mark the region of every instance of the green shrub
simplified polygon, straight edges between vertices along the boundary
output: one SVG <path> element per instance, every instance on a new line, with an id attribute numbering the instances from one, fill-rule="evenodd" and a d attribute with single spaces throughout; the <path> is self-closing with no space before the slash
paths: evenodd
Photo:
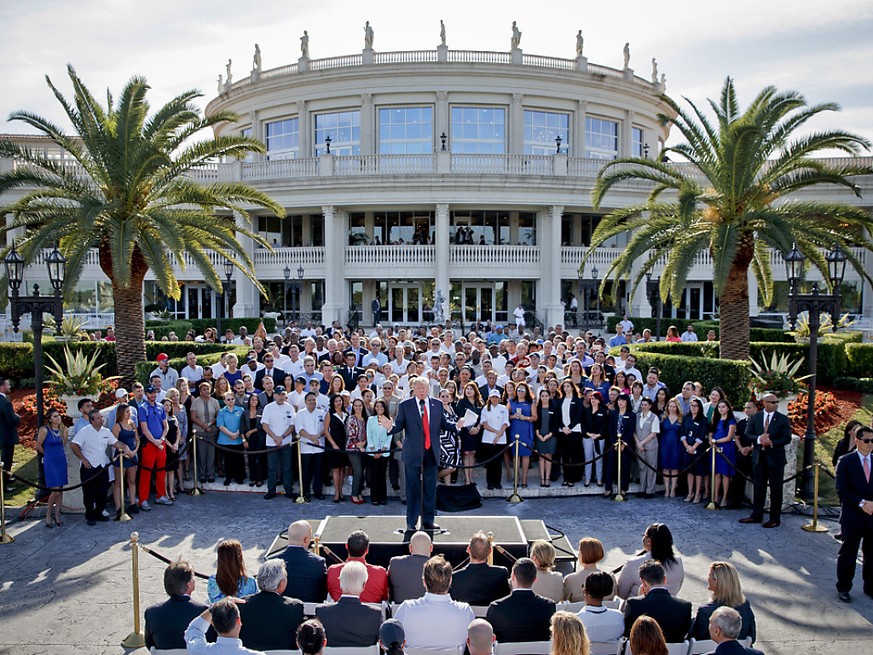
<path id="1" fill-rule="evenodd" d="M 633 344 L 630 350 L 636 354 L 643 352 L 653 352 L 672 355 L 678 355 L 690 357 L 704 357 L 718 359 L 719 355 L 719 342 L 676 342 L 676 343 L 660 341 L 642 344 Z"/>
<path id="2" fill-rule="evenodd" d="M 716 332 L 716 338 L 720 340 L 720 326 L 719 321 L 709 320 L 694 320 L 661 318 L 661 338 L 665 338 L 667 327 L 672 324 L 678 327 L 681 335 L 688 323 L 694 325 L 696 334 L 701 341 L 705 340 L 707 332 L 711 329 Z M 781 342 L 794 343 L 793 337 L 780 329 L 751 327 L 749 337 L 751 341 Z M 656 319 L 647 317 L 631 319 L 635 327 L 635 332 L 640 333 L 644 329 L 648 328 L 655 334 Z M 612 316 L 608 318 L 607 329 L 608 333 L 614 333 L 616 324 L 621 320 L 621 316 Z"/>
<path id="3" fill-rule="evenodd" d="M 850 343 L 845 346 L 847 361 L 847 366 L 844 374 L 860 378 L 869 377 L 873 376 L 873 344 Z"/>
<path id="4" fill-rule="evenodd" d="M 781 329 L 767 328 L 760 328 L 752 327 L 750 330 L 750 341 L 778 343 L 794 343 L 794 338 L 789 334 Z"/>
<path id="5" fill-rule="evenodd" d="M 180 341 L 174 342 L 146 341 L 146 358 L 154 361 L 159 353 L 165 353 L 172 359 L 179 358 L 184 359 L 188 352 L 193 352 L 198 355 L 204 355 L 209 353 L 222 352 L 227 351 L 227 346 L 208 342 L 192 342 Z"/>
<path id="6" fill-rule="evenodd" d="M 64 361 L 64 349 L 68 346 L 73 353 L 82 352 L 86 357 L 91 357 L 95 350 L 99 349 L 100 353 L 95 364 L 105 366 L 100 372 L 105 376 L 112 376 L 117 375 L 117 364 L 115 342 L 101 342 L 83 341 L 68 343 L 53 340 L 43 343 L 44 352 L 59 362 Z"/>
<path id="7" fill-rule="evenodd" d="M 847 331 L 849 330 L 825 334 L 822 341 L 829 343 L 840 343 L 844 344 L 853 343 L 863 343 L 863 333 L 856 331 Z"/>
<path id="8" fill-rule="evenodd" d="M 16 382 L 17 387 L 24 378 L 32 378 L 34 374 L 33 349 L 31 344 L 27 343 L 0 342 L 0 377 L 6 378 L 10 378 Z"/>
<path id="9" fill-rule="evenodd" d="M 661 370 L 661 380 L 665 383 L 672 394 L 679 393 L 683 383 L 688 380 L 701 382 L 707 391 L 715 386 L 722 386 L 734 406 L 740 406 L 749 396 L 748 384 L 750 377 L 746 362 L 741 361 L 679 355 L 639 350 L 637 367 L 642 371 L 654 366 Z"/>
<path id="10" fill-rule="evenodd" d="M 846 376 L 834 378 L 833 386 L 839 389 L 843 389 L 855 391 L 868 394 L 873 394 L 873 378 L 868 377 L 862 378 Z"/>
<path id="11" fill-rule="evenodd" d="M 155 338 L 157 341 L 165 337 L 169 337 L 169 332 L 175 332 L 176 336 L 181 340 L 185 338 L 188 331 L 194 328 L 191 321 L 181 320 L 174 320 L 172 321 L 149 321 L 146 325 L 146 333 L 150 330 L 154 332 Z"/>

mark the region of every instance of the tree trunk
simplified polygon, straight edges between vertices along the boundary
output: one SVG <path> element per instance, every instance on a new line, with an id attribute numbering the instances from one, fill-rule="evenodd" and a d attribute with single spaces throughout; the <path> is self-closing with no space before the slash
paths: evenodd
<path id="1" fill-rule="evenodd" d="M 114 301 L 117 371 L 121 378 L 119 384 L 129 390 L 135 379 L 136 364 L 146 360 L 144 332 L 143 281 L 148 270 L 148 266 L 139 248 L 134 248 L 130 264 L 131 270 L 129 286 L 120 286 L 117 282 L 112 267 L 111 251 L 108 243 L 105 239 L 98 247 L 100 266 L 112 283 Z"/>
<path id="2" fill-rule="evenodd" d="M 724 359 L 749 360 L 749 335 L 750 327 L 748 281 L 748 272 L 753 253 L 752 238 L 741 237 L 741 243 L 735 256 L 726 282 L 719 300 L 720 322 L 720 357 Z"/>

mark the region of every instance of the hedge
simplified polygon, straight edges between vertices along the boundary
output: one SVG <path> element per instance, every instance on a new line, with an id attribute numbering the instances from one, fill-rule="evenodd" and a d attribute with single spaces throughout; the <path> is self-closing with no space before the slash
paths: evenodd
<path id="1" fill-rule="evenodd" d="M 861 343 L 850 343 L 845 346 L 847 361 L 846 375 L 862 378 L 873 376 L 873 344 L 869 343 L 865 344 Z"/>
<path id="2" fill-rule="evenodd" d="M 839 389 L 843 389 L 855 391 L 867 394 L 873 394 L 873 378 L 867 377 L 862 378 L 846 376 L 834 378 L 833 386 Z"/>
<path id="3" fill-rule="evenodd" d="M 243 317 L 245 318 L 222 318 L 222 330 L 232 329 L 238 335 L 240 326 L 245 325 L 250 335 L 253 334 L 262 321 L 268 334 L 276 331 L 276 318 Z M 202 334 L 206 328 L 212 327 L 216 327 L 216 323 L 215 319 L 189 319 L 198 334 Z"/>
<path id="4" fill-rule="evenodd" d="M 631 352 L 638 355 L 642 352 L 649 352 L 690 357 L 702 357 L 714 359 L 719 359 L 719 342 L 667 342 L 661 341 L 641 344 L 633 344 L 630 346 Z"/>
<path id="5" fill-rule="evenodd" d="M 664 354 L 660 352 L 639 351 L 637 366 L 641 371 L 646 371 L 649 367 L 656 366 L 661 372 L 660 380 L 665 383 L 672 394 L 678 393 L 685 381 L 700 381 L 707 391 L 716 385 L 722 387 L 735 407 L 741 406 L 749 396 L 749 385 L 750 376 L 747 365 L 744 361 L 716 359 L 683 355 Z"/>
<path id="6" fill-rule="evenodd" d="M 705 340 L 707 332 L 711 329 L 716 332 L 716 339 L 720 339 L 720 326 L 718 321 L 708 320 L 693 320 L 661 318 L 661 339 L 665 338 L 667 327 L 672 324 L 676 325 L 681 334 L 689 323 L 695 327 L 695 331 L 701 341 Z M 750 341 L 782 342 L 793 343 L 794 339 L 791 335 L 780 329 L 751 327 L 749 334 Z M 647 327 L 655 334 L 656 319 L 648 317 L 630 319 L 635 325 L 635 332 L 640 332 Z M 608 318 L 607 331 L 614 334 L 616 325 L 622 317 L 612 316 Z"/>
<path id="7" fill-rule="evenodd" d="M 34 370 L 32 345 L 27 343 L 4 342 L 0 342 L 0 377 L 6 378 L 10 378 L 19 383 L 24 378 L 32 378 Z"/>
<path id="8" fill-rule="evenodd" d="M 149 321 L 146 325 L 146 333 L 153 330 L 156 340 L 160 340 L 164 337 L 169 337 L 169 332 L 174 332 L 180 340 L 185 338 L 189 330 L 195 329 L 191 321 L 179 320 L 178 321 L 156 322 Z M 150 323 L 156 323 L 151 326 Z"/>
<path id="9" fill-rule="evenodd" d="M 157 362 L 155 360 L 136 363 L 135 378 L 145 385 L 148 383 L 150 373 L 157 367 Z M 220 347 L 219 351 L 198 355 L 198 364 L 202 366 L 211 365 L 216 363 L 220 360 L 221 354 L 228 349 L 224 347 Z M 169 366 L 178 372 L 188 364 L 183 356 L 169 359 Z M 249 349 L 247 346 L 236 346 L 228 352 L 234 352 L 241 361 L 244 360 Z M 214 347 L 216 344 L 209 344 Z"/>

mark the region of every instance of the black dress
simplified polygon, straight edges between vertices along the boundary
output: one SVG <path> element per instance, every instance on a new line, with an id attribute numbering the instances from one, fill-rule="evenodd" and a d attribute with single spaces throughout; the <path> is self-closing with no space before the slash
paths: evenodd
<path id="1" fill-rule="evenodd" d="M 330 469 L 337 468 L 342 468 L 349 465 L 349 460 L 346 454 L 347 438 L 344 418 L 340 417 L 331 412 L 328 427 L 331 437 L 336 445 L 335 449 L 328 439 L 325 439 L 325 453 L 327 462 L 326 466 Z"/>
<path id="2" fill-rule="evenodd" d="M 165 439 L 167 443 L 175 443 L 179 448 L 185 440 L 179 437 L 179 425 L 176 416 L 167 416 L 168 431 Z M 176 452 L 166 447 L 166 456 L 165 471 L 174 471 L 178 468 L 179 460 L 178 447 Z"/>
<path id="3" fill-rule="evenodd" d="M 478 420 L 475 424 L 470 426 L 466 426 L 460 430 L 461 448 L 462 452 L 476 452 L 481 444 L 482 435 L 481 430 L 476 434 L 470 434 L 468 427 L 474 427 L 480 424 Z M 482 408 L 476 406 L 466 398 L 463 398 L 457 403 L 456 410 L 458 418 L 463 418 L 468 410 L 475 413 L 477 417 L 481 415 Z"/>
<path id="4" fill-rule="evenodd" d="M 697 439 L 702 442 L 693 457 L 686 453 L 685 467 L 693 463 L 691 472 L 698 476 L 706 476 L 710 474 L 711 470 L 710 454 L 707 450 L 710 441 L 709 436 L 709 422 L 702 414 L 696 422 L 689 413 L 683 418 L 682 431 L 683 446 L 693 446 Z"/>

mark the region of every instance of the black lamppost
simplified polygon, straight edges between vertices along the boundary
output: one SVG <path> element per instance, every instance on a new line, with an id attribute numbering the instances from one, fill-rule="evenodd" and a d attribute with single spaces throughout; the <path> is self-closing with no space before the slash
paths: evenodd
<path id="1" fill-rule="evenodd" d="M 643 152 L 644 158 L 648 159 L 649 157 L 649 152 L 650 148 L 648 143 L 645 143 L 643 147 Z"/>
<path id="2" fill-rule="evenodd" d="M 556 149 L 556 154 L 560 154 L 561 152 L 562 136 L 561 138 L 560 134 L 555 137 Z"/>
<path id="3" fill-rule="evenodd" d="M 303 282 L 305 271 L 302 264 L 298 266 L 297 273 L 297 282 L 294 284 L 297 289 L 297 312 L 296 314 L 298 321 L 299 319 L 302 307 L 302 292 Z M 292 304 L 292 312 L 293 310 L 293 302 Z"/>
<path id="4" fill-rule="evenodd" d="M 324 141 L 326 148 L 326 154 L 330 154 L 330 148 L 332 140 L 330 136 L 329 135 L 325 137 Z"/>
<path id="5" fill-rule="evenodd" d="M 595 264 L 591 271 L 591 277 L 593 288 L 593 292 L 596 300 L 595 319 L 598 323 L 599 328 L 602 328 L 601 315 L 600 316 L 599 296 L 598 287 L 599 279 L 598 281 L 599 272 Z"/>
<path id="6" fill-rule="evenodd" d="M 289 320 L 288 322 L 287 303 L 287 297 L 288 283 L 290 279 L 291 271 L 290 267 L 286 264 L 283 270 L 283 275 L 284 279 L 283 286 L 283 313 L 284 323 L 287 327 Z"/>
<path id="7" fill-rule="evenodd" d="M 37 429 L 43 425 L 43 356 L 42 335 L 44 327 L 43 314 L 48 312 L 54 316 L 58 333 L 63 319 L 63 307 L 62 290 L 64 282 L 66 259 L 55 246 L 45 260 L 47 266 L 49 279 L 53 292 L 53 296 L 41 296 L 38 283 L 33 285 L 33 296 L 21 296 L 20 292 L 26 261 L 14 247 L 7 255 L 4 261 L 8 283 L 11 314 L 14 332 L 18 333 L 21 316 L 30 313 L 34 341 L 33 345 L 36 388 Z"/>
<path id="8" fill-rule="evenodd" d="M 220 306 L 216 312 L 216 316 L 217 342 L 220 342 L 222 337 L 222 317 L 226 310 L 226 294 L 228 294 L 229 290 L 228 288 L 231 282 L 234 268 L 233 264 L 229 259 L 225 259 L 224 268 L 226 282 L 223 286 L 220 296 Z"/>
<path id="9" fill-rule="evenodd" d="M 441 148 L 442 152 L 447 150 L 447 134 L 444 132 L 440 134 Z"/>
<path id="10" fill-rule="evenodd" d="M 655 314 L 656 321 L 655 336 L 655 342 L 660 340 L 661 317 L 662 313 L 661 308 L 659 286 L 660 288 L 660 278 L 653 280 L 651 270 L 646 273 L 647 282 L 646 286 L 648 297 L 652 312 Z"/>
<path id="11" fill-rule="evenodd" d="M 818 282 L 813 282 L 811 292 L 806 294 L 799 293 L 799 283 L 806 257 L 797 248 L 795 244 L 790 252 L 784 257 L 789 285 L 789 321 L 793 326 L 800 312 L 807 311 L 810 334 L 808 365 L 810 375 L 807 404 L 807 426 L 804 438 L 803 467 L 801 482 L 801 497 L 807 501 L 812 500 L 814 492 L 814 476 L 811 467 L 814 460 L 814 448 L 816 437 L 814 421 L 815 411 L 818 331 L 820 327 L 820 312 L 827 312 L 836 317 L 840 310 L 840 287 L 844 277 L 847 257 L 838 244 L 827 254 L 828 276 L 832 290 L 830 294 L 820 292 Z"/>

